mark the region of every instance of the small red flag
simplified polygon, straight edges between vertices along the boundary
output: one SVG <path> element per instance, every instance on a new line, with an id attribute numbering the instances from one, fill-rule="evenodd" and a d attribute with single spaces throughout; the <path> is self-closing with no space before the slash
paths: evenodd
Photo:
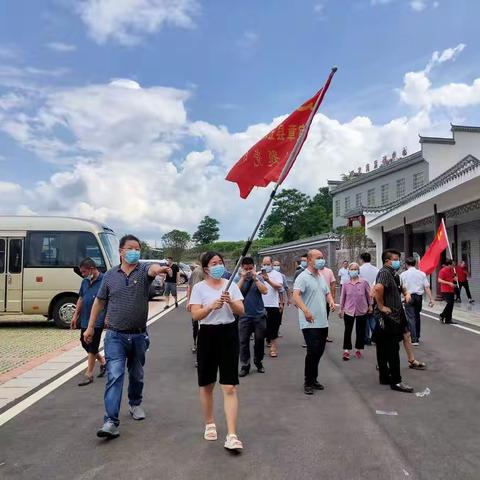
<path id="1" fill-rule="evenodd" d="M 241 198 L 247 198 L 254 186 L 265 187 L 271 182 L 283 181 L 288 174 L 307 136 L 313 117 L 318 109 L 329 86 L 336 69 L 333 70 L 323 88 L 316 93 L 317 94 L 303 104 L 273 130 L 259 141 L 232 167 L 227 176 L 227 180 L 238 184 Z M 290 158 L 291 162 L 281 179 L 280 176 Z M 294 151 L 294 158 L 289 157 Z M 295 149 L 298 142 L 299 146 Z"/>
<path id="2" fill-rule="evenodd" d="M 442 222 L 438 229 L 433 241 L 427 250 L 425 254 L 421 259 L 419 263 L 419 269 L 427 275 L 432 274 L 440 263 L 440 258 L 441 254 L 448 246 L 448 241 L 445 229 L 444 223 Z"/>

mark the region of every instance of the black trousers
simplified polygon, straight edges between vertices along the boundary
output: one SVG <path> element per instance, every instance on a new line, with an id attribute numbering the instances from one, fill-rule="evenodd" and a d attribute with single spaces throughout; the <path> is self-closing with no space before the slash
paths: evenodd
<path id="1" fill-rule="evenodd" d="M 352 350 L 352 343 L 351 338 L 354 324 L 355 322 L 356 333 L 355 348 L 359 350 L 364 349 L 365 334 L 367 315 L 355 316 L 357 317 L 344 314 L 344 320 L 345 326 L 343 346 L 344 350 Z"/>
<path id="2" fill-rule="evenodd" d="M 266 307 L 267 316 L 266 329 L 266 338 L 267 342 L 277 339 L 281 321 L 281 315 L 279 307 Z"/>
<path id="3" fill-rule="evenodd" d="M 464 282 L 459 282 L 458 284 L 459 286 L 457 291 L 456 289 L 457 295 L 457 299 L 461 299 L 461 293 L 462 287 L 464 287 L 467 295 L 467 297 L 470 301 L 472 298 L 469 286 L 469 284 L 468 280 Z"/>
<path id="4" fill-rule="evenodd" d="M 312 386 L 317 381 L 318 375 L 318 368 L 320 360 L 324 352 L 328 333 L 328 327 L 323 328 L 307 328 L 301 329 L 307 346 L 307 350 L 305 360 L 305 385 Z"/>
<path id="5" fill-rule="evenodd" d="M 192 330 L 194 345 L 196 345 L 197 341 L 198 334 L 199 328 L 199 322 L 192 319 Z"/>
<path id="6" fill-rule="evenodd" d="M 442 293 L 443 297 L 446 302 L 446 305 L 443 311 L 440 315 L 444 319 L 445 323 L 450 323 L 452 320 L 452 316 L 454 305 L 454 298 L 455 294 L 453 292 L 449 293 Z"/>
<path id="7" fill-rule="evenodd" d="M 377 324 L 374 334 L 376 344 L 377 362 L 379 369 L 379 378 L 381 383 L 389 383 L 393 385 L 400 383 L 402 380 L 400 372 L 399 341 L 398 336 L 388 334 Z"/>
<path id="8" fill-rule="evenodd" d="M 257 317 L 241 317 L 239 321 L 240 358 L 240 363 L 242 367 L 250 367 L 250 337 L 253 332 L 254 334 L 254 364 L 258 364 L 262 362 L 264 357 L 264 350 L 266 326 L 266 315 L 262 315 Z"/>

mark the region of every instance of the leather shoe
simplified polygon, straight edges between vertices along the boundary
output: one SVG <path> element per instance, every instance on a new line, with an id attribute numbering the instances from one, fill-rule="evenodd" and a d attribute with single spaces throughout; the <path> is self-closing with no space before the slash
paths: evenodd
<path id="1" fill-rule="evenodd" d="M 258 373 L 265 373 L 265 369 L 262 363 L 260 362 L 255 364 Z"/>
<path id="2" fill-rule="evenodd" d="M 313 395 L 314 393 L 314 388 L 311 386 L 305 385 L 304 388 L 304 393 L 307 395 Z"/>
<path id="3" fill-rule="evenodd" d="M 313 384 L 313 389 L 316 390 L 324 390 L 325 388 L 324 386 L 317 381 Z"/>
<path id="4" fill-rule="evenodd" d="M 391 389 L 393 390 L 402 392 L 407 393 L 412 393 L 414 389 L 411 387 L 402 383 L 397 383 L 399 384 L 395 384 L 391 385 Z"/>
<path id="5" fill-rule="evenodd" d="M 239 377 L 244 377 L 248 375 L 249 373 L 249 368 L 243 367 L 242 367 L 239 373 Z"/>

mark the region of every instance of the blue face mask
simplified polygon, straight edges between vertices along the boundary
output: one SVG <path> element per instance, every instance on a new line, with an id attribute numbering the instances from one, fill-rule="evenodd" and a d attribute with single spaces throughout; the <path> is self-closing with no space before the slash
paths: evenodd
<path id="1" fill-rule="evenodd" d="M 124 257 L 125 261 L 129 264 L 134 264 L 138 262 L 140 258 L 140 251 L 136 250 L 127 250 L 125 253 Z"/>
<path id="2" fill-rule="evenodd" d="M 395 270 L 399 270 L 401 265 L 400 262 L 400 260 L 396 260 L 392 261 L 392 268 Z"/>
<path id="3" fill-rule="evenodd" d="M 349 270 L 349 272 L 348 272 L 350 277 L 353 278 L 357 278 L 359 275 L 359 271 L 357 270 Z"/>
<path id="4" fill-rule="evenodd" d="M 278 272 L 280 272 L 281 268 L 280 266 L 273 266 L 273 269 Z"/>
<path id="5" fill-rule="evenodd" d="M 325 263 L 326 263 L 324 259 L 316 259 L 315 261 L 314 268 L 318 270 L 323 269 L 325 267 Z"/>
<path id="6" fill-rule="evenodd" d="M 216 266 L 209 267 L 209 272 L 210 276 L 214 279 L 221 279 L 225 272 L 225 268 L 224 265 L 220 264 L 221 265 L 214 265 Z"/>
<path id="7" fill-rule="evenodd" d="M 263 267 L 267 273 L 270 273 L 272 270 L 272 266 L 268 265 L 267 265 Z"/>
<path id="8" fill-rule="evenodd" d="M 307 266 L 307 261 L 301 261 L 300 265 L 304 270 Z"/>

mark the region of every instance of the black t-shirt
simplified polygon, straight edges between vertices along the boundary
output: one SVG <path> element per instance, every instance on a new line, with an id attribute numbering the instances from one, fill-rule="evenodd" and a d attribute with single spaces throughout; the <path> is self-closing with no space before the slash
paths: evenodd
<path id="1" fill-rule="evenodd" d="M 172 271 L 172 275 L 171 276 L 167 274 L 166 277 L 165 282 L 168 283 L 176 283 L 177 281 L 177 275 L 179 271 L 179 269 L 178 265 L 174 263 L 171 267 L 170 267 Z"/>

